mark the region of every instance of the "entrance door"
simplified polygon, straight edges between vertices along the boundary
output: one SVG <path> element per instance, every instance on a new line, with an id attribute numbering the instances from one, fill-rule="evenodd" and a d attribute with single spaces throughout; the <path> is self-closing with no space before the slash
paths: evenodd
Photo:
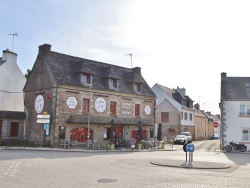
<path id="1" fill-rule="evenodd" d="M 71 135 L 70 139 L 73 140 L 77 140 L 79 142 L 83 142 L 87 141 L 88 129 L 89 128 L 82 127 L 78 127 L 80 128 L 72 129 L 70 135 L 71 133 Z M 93 138 L 93 130 L 89 129 L 90 134 L 89 139 L 90 140 L 94 139 Z"/>
<path id="2" fill-rule="evenodd" d="M 137 138 L 137 134 L 138 130 L 133 130 L 132 133 L 132 138 L 136 139 Z M 142 130 L 142 140 L 146 140 L 146 136 L 147 132 L 146 130 Z"/>

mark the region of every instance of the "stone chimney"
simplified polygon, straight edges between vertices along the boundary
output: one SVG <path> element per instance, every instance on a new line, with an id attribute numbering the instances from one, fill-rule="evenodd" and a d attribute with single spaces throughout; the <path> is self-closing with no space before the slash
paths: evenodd
<path id="1" fill-rule="evenodd" d="M 141 73 L 141 68 L 139 67 L 133 67 L 135 68 L 131 68 L 133 69 L 135 73 Z"/>
<path id="2" fill-rule="evenodd" d="M 175 88 L 176 91 L 184 96 L 186 96 L 186 90 L 183 86 L 183 88 L 180 88 L 178 85 L 176 90 Z"/>
<path id="3" fill-rule="evenodd" d="M 199 103 L 198 103 L 193 106 L 197 109 L 200 109 L 200 107 Z"/>
<path id="4" fill-rule="evenodd" d="M 40 45 L 39 48 L 39 55 L 38 53 L 39 57 L 42 57 L 48 54 L 51 50 L 51 45 L 49 44 L 42 44 L 44 45 Z"/>
<path id="5" fill-rule="evenodd" d="M 11 51 L 7 49 L 8 50 L 4 50 L 3 53 L 2 61 L 5 62 L 10 62 L 17 63 L 17 54 L 13 52 L 11 52 Z"/>
<path id="6" fill-rule="evenodd" d="M 222 72 L 221 75 L 221 81 L 226 81 L 227 79 L 227 74 L 224 72 Z"/>

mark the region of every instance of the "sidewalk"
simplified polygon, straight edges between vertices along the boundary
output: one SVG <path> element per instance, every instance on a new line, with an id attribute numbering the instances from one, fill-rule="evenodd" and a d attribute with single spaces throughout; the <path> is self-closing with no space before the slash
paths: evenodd
<path id="1" fill-rule="evenodd" d="M 141 150 L 143 149 L 136 150 L 138 149 L 124 148 L 116 148 L 112 150 L 96 149 L 97 150 L 91 149 L 87 150 L 86 148 L 72 148 L 68 149 L 61 148 L 57 148 L 39 147 L 30 147 L 12 146 L 0 146 L 0 150 L 27 150 L 44 151 L 50 151 L 67 152 L 94 152 L 92 153 L 101 152 L 136 152 L 140 152 L 157 151 L 175 151 L 177 150 L 173 147 L 172 149 L 172 145 L 165 145 L 164 149 L 151 149 L 149 150 L 145 149 Z"/>

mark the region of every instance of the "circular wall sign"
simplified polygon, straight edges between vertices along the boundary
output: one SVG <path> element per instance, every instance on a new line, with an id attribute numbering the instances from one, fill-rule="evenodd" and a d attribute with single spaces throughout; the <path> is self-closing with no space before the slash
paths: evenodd
<path id="1" fill-rule="evenodd" d="M 100 97 L 96 99 L 95 102 L 95 108 L 97 111 L 101 113 L 105 111 L 106 109 L 106 103 L 105 99 L 104 99 Z"/>
<path id="2" fill-rule="evenodd" d="M 38 95 L 35 100 L 35 109 L 38 114 L 39 114 L 43 111 L 44 105 L 44 99 L 42 95 Z"/>

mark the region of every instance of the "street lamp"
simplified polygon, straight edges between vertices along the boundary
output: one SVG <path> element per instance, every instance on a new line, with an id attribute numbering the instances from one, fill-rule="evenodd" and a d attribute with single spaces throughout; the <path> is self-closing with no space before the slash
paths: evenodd
<path id="1" fill-rule="evenodd" d="M 89 140 L 90 132 L 89 134 L 90 128 L 90 111 L 91 97 L 91 86 L 93 85 L 89 84 L 88 87 L 89 85 L 89 105 L 88 109 L 89 107 L 88 112 L 88 126 L 87 141 L 87 152 L 89 149 Z"/>

